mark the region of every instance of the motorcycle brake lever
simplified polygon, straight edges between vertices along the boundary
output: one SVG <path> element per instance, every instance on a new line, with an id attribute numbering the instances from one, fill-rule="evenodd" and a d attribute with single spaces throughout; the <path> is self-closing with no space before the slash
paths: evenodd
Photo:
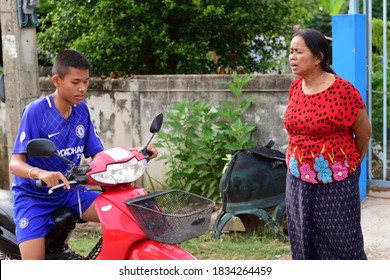
<path id="1" fill-rule="evenodd" d="M 55 186 L 54 186 L 49 189 L 48 194 L 52 194 L 54 190 L 61 188 L 62 188 L 66 185 L 63 183 L 60 184 Z M 71 185 L 74 185 L 78 183 L 76 180 L 72 180 L 74 181 L 69 181 L 70 186 Z"/>

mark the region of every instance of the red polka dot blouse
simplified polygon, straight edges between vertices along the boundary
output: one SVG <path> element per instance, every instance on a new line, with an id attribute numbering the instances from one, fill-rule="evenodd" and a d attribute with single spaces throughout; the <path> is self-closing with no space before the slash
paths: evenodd
<path id="1" fill-rule="evenodd" d="M 335 181 L 341 181 L 356 170 L 360 163 L 360 157 L 354 141 L 354 136 L 350 128 L 357 116 L 359 110 L 366 108 L 359 92 L 351 83 L 335 75 L 335 81 L 328 89 L 316 94 L 305 94 L 302 89 L 302 78 L 298 78 L 291 84 L 289 92 L 289 102 L 285 113 L 284 124 L 289 137 L 288 148 L 286 154 L 286 160 L 289 171 L 295 176 L 310 183 L 331 183 Z"/>

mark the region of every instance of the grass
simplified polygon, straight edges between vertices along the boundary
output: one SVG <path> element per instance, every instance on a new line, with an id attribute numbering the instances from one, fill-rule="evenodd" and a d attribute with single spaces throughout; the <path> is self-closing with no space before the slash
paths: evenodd
<path id="1" fill-rule="evenodd" d="M 182 247 L 194 255 L 197 259 L 206 260 L 265 260 L 290 259 L 290 253 L 289 244 L 286 242 L 281 242 L 273 238 L 263 238 L 255 235 L 249 236 L 242 234 L 234 234 L 223 235 L 221 239 L 216 239 L 206 236 L 202 236 L 198 238 L 187 241 L 182 244 Z"/>
<path id="2" fill-rule="evenodd" d="M 266 226 L 262 230 L 254 235 L 248 235 L 240 231 L 231 232 L 222 234 L 220 239 L 213 239 L 211 231 L 197 238 L 186 241 L 179 245 L 200 260 L 268 260 L 289 259 L 291 258 L 288 240 L 278 241 L 270 230 Z M 100 226 L 91 224 L 81 224 L 75 231 L 69 243 L 71 248 L 78 253 L 86 256 L 100 237 Z"/>

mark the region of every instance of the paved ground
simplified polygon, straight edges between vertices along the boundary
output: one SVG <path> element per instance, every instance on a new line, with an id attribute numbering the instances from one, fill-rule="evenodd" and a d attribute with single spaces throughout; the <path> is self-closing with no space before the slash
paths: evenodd
<path id="1" fill-rule="evenodd" d="M 362 205 L 362 226 L 364 237 L 366 252 L 369 260 L 390 260 L 390 191 L 370 191 L 365 202 Z"/>

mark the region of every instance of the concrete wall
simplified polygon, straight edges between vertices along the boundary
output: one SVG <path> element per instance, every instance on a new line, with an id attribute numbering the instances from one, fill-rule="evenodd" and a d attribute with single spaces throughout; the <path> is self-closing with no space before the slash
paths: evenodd
<path id="1" fill-rule="evenodd" d="M 221 100 L 235 98 L 225 83 L 233 79 L 228 75 L 156 75 L 154 76 L 136 76 L 124 79 L 104 79 L 95 78 L 91 79 L 89 92 L 85 101 L 89 105 L 93 122 L 106 148 L 122 145 L 128 147 L 144 145 L 150 135 L 149 130 L 150 121 L 160 112 L 164 113 L 173 103 L 182 101 L 185 97 L 192 101 L 200 99 L 204 99 L 215 105 Z M 248 112 L 245 118 L 258 124 L 258 130 L 254 137 L 259 145 L 266 145 L 271 138 L 275 141 L 275 148 L 284 151 L 287 142 L 286 134 L 283 128 L 283 115 L 287 102 L 289 85 L 295 77 L 290 74 L 279 75 L 273 74 L 267 75 L 253 75 L 254 80 L 245 88 L 245 95 L 254 95 L 254 105 Z M 5 108 L 4 104 L 0 104 L 0 156 L 6 156 L 6 141 Z M 162 178 L 161 175 L 164 170 L 161 162 L 151 161 L 148 171 L 153 178 Z M 55 90 L 49 77 L 40 79 L 41 96 L 49 94 Z M 2 164 L 1 168 L 4 174 L 7 167 Z"/>
<path id="2" fill-rule="evenodd" d="M 6 188 L 6 187 L 8 183 L 8 164 L 7 149 L 6 120 L 6 114 L 5 105 L 4 103 L 0 101 L 0 189 L 2 188 Z"/>

